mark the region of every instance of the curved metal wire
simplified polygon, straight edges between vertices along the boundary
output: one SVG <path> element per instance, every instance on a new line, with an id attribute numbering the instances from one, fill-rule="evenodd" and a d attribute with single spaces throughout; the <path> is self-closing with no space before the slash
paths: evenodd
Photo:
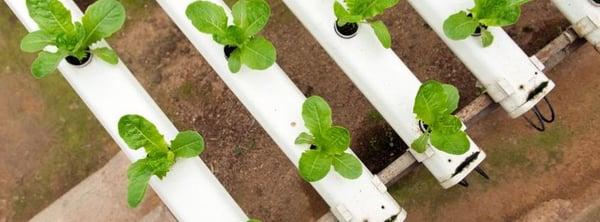
<path id="1" fill-rule="evenodd" d="M 534 112 L 536 112 L 540 114 L 540 116 L 544 122 L 549 123 L 550 123 L 554 122 L 555 118 L 555 112 L 550 102 L 547 97 L 544 97 L 544 100 L 546 103 L 550 112 L 550 118 L 546 118 L 541 112 L 537 106 L 537 104 L 534 108 Z"/>
<path id="2" fill-rule="evenodd" d="M 554 109 L 549 100 L 547 97 L 544 97 L 544 100 L 547 105 L 550 112 L 550 117 L 548 118 L 542 114 L 540 110 L 537 105 L 533 107 L 533 111 L 540 125 L 536 125 L 533 121 L 528 118 L 524 116 L 524 119 L 533 127 L 537 130 L 541 132 L 545 131 L 546 127 L 545 128 L 545 123 L 551 123 L 555 121 L 556 114 L 555 113 Z"/>
<path id="3" fill-rule="evenodd" d="M 538 111 L 537 113 L 534 109 L 534 112 L 540 124 L 540 126 L 537 125 L 533 123 L 530 119 L 525 116 L 522 117 L 531 125 L 529 126 L 531 126 L 537 130 L 541 132 L 545 131 L 545 126 L 544 121 L 540 115 Z"/>

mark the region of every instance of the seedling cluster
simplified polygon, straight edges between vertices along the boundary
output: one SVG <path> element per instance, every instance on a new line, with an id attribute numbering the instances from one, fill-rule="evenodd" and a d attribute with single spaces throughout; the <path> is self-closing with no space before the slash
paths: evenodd
<path id="1" fill-rule="evenodd" d="M 349 24 L 364 23 L 370 24 L 382 45 L 386 48 L 391 48 L 391 37 L 386 25 L 380 20 L 376 20 L 375 17 L 383 13 L 385 10 L 394 6 L 400 1 L 398 0 L 344 0 L 347 7 L 347 10 L 339 1 L 335 1 L 333 8 L 335 14 L 337 18 L 336 24 L 339 28 Z"/>
<path id="2" fill-rule="evenodd" d="M 233 21 L 234 25 L 228 25 L 228 19 L 227 15 L 222 7 L 216 4 L 206 1 L 198 1 L 189 5 L 186 10 L 186 14 L 196 28 L 201 32 L 211 34 L 214 41 L 225 46 L 226 54 L 228 58 L 228 67 L 231 72 L 236 73 L 241 69 L 241 65 L 244 64 L 252 69 L 263 70 L 268 68 L 273 65 L 276 59 L 276 51 L 272 43 L 257 33 L 263 29 L 267 23 L 271 13 L 268 3 L 264 0 L 240 0 L 233 5 L 232 9 Z"/>
<path id="3" fill-rule="evenodd" d="M 71 60 L 81 63 L 85 60 L 90 59 L 90 53 L 111 64 L 118 64 L 118 56 L 112 49 L 105 47 L 90 49 L 93 44 L 103 39 L 108 37 L 121 28 L 125 20 L 125 8 L 116 0 L 98 0 L 87 8 L 81 22 L 72 23 L 71 12 L 65 8 L 63 4 L 57 0 L 26 0 L 26 4 L 31 18 L 36 22 L 40 30 L 30 33 L 21 40 L 21 50 L 32 53 L 41 51 L 32 64 L 31 71 L 34 77 L 38 78 L 42 78 L 54 71 L 62 59 L 66 57 Z"/>
<path id="4" fill-rule="evenodd" d="M 471 9 L 465 11 L 461 11 L 448 17 L 443 24 L 444 33 L 452 40 L 462 40 L 467 38 L 472 35 L 481 35 L 481 40 L 484 47 L 488 47 L 492 44 L 494 37 L 490 31 L 486 28 L 493 26 L 498 26 L 498 27 L 511 25 L 517 22 L 521 13 L 521 5 L 531 1 L 529 0 L 475 0 L 475 6 Z"/>
<path id="5" fill-rule="evenodd" d="M 153 174 L 160 179 L 165 177 L 177 158 L 186 158 L 195 157 L 201 154 L 204 149 L 204 141 L 202 136 L 194 131 L 185 131 L 178 133 L 168 146 L 163 136 L 151 122 L 139 115 L 126 115 L 120 118 L 118 125 L 119 135 L 131 149 L 137 150 L 143 147 L 147 154 L 146 157 L 135 162 L 128 168 L 127 176 L 129 181 L 127 200 L 130 207 L 137 207 L 144 197 L 149 180 Z"/>
<path id="6" fill-rule="evenodd" d="M 342 176 L 349 179 L 357 179 L 362 173 L 362 164 L 354 155 L 345 152 L 348 148 L 350 144 L 350 134 L 348 130 L 339 126 L 333 126 L 331 109 L 327 103 L 323 98 L 316 96 L 311 96 L 303 103 L 302 110 L 302 116 L 306 127 L 311 133 L 302 132 L 295 140 L 295 144 L 308 144 L 312 147 L 303 153 L 299 161 L 299 171 L 301 176 L 308 182 L 315 182 L 325 177 L 330 170 L 332 165 L 337 172 Z"/>
<path id="7" fill-rule="evenodd" d="M 461 131 L 462 125 L 461 120 L 451 114 L 458 108 L 459 97 L 459 93 L 455 86 L 447 84 L 443 84 L 436 81 L 426 81 L 420 88 L 415 99 L 413 111 L 417 116 L 418 119 L 424 123 L 425 127 L 423 134 L 411 143 L 411 148 L 419 153 L 423 153 L 426 149 L 429 142 L 436 148 L 447 153 L 457 155 L 463 154 L 468 151 L 470 147 L 470 143 L 465 132 Z"/>

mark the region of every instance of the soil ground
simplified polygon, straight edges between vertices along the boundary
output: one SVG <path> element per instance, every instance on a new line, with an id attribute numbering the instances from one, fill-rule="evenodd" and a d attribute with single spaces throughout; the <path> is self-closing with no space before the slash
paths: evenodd
<path id="1" fill-rule="evenodd" d="M 553 211 L 557 208 L 572 216 L 599 197 L 600 158 L 594 150 L 599 141 L 593 128 L 598 120 L 597 92 L 600 83 L 597 79 L 599 57 L 588 47 L 550 72 L 558 87 L 551 97 L 560 117 L 546 133 L 538 133 L 527 127 L 521 119 L 508 120 L 504 111 L 497 111 L 470 129 L 471 136 L 489 155 L 484 165 L 493 177 L 491 181 L 483 181 L 474 175 L 470 176 L 472 186 L 466 190 L 458 187 L 443 191 L 424 168 L 414 171 L 389 190 L 408 211 L 410 221 L 478 221 L 484 220 L 499 221 L 514 220 L 526 216 L 529 211 Z M 316 219 L 327 211 L 327 206 L 308 184 L 299 179 L 293 166 L 155 2 L 142 0 L 127 0 L 128 20 L 124 29 L 109 40 L 123 60 L 179 129 L 195 129 L 205 136 L 208 148 L 201 157 L 249 216 L 267 221 L 308 221 Z M 28 73 L 28 66 L 35 56 L 18 51 L 18 44 L 25 31 L 4 3 L 0 3 L 0 47 L 5 50 L 0 56 L 0 139 L 4 140 L 0 148 L 0 221 L 22 221 L 31 217 L 107 161 L 118 149 L 59 74 L 42 80 L 35 80 Z M 326 53 L 280 1 L 270 1 L 273 15 L 264 33 L 278 49 L 278 63 L 305 94 L 322 96 L 328 100 L 334 111 L 334 121 L 349 128 L 353 135 L 352 148 L 372 171 L 378 172 L 406 149 L 404 144 Z M 393 37 L 393 49 L 421 80 L 435 79 L 456 85 L 461 91 L 461 107 L 476 97 L 475 79 L 407 3 L 403 2 L 382 16 Z M 538 0 L 526 5 L 520 23 L 505 29 L 528 54 L 533 54 L 560 33 L 569 24 L 548 1 Z M 84 8 L 90 1 L 77 1 Z M 570 106 L 574 100 L 578 106 Z"/>

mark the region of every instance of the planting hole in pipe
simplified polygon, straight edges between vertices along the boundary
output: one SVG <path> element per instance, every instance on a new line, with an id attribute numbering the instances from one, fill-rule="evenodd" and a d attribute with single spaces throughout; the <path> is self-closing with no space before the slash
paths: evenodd
<path id="1" fill-rule="evenodd" d="M 600 0 L 590 0 L 590 3 L 595 6 L 600 7 Z"/>
<path id="2" fill-rule="evenodd" d="M 71 55 L 66 57 L 65 60 L 70 64 L 74 66 L 82 67 L 90 63 L 92 58 L 92 54 L 88 51 L 87 50 L 86 54 L 87 55 L 80 60 L 76 57 Z"/>
<path id="3" fill-rule="evenodd" d="M 481 36 L 482 32 L 483 31 L 487 30 L 488 26 L 485 25 L 480 23 L 479 25 L 471 35 L 471 36 L 475 37 L 479 37 Z M 473 16 L 470 12 L 467 16 L 471 18 L 473 17 Z"/>
<path id="4" fill-rule="evenodd" d="M 422 133 L 428 132 L 431 133 L 431 128 L 430 130 L 429 125 L 425 124 L 423 121 L 419 120 L 419 128 Z"/>
<path id="5" fill-rule="evenodd" d="M 224 54 L 226 59 L 230 59 L 229 58 L 232 52 L 238 48 L 239 47 L 229 45 L 225 45 L 227 46 L 224 46 Z"/>
<path id="6" fill-rule="evenodd" d="M 345 39 L 349 39 L 355 36 L 356 36 L 358 29 L 358 24 L 356 23 L 347 23 L 341 26 L 339 25 L 337 19 L 335 23 L 334 21 L 334 29 L 337 35 Z"/>

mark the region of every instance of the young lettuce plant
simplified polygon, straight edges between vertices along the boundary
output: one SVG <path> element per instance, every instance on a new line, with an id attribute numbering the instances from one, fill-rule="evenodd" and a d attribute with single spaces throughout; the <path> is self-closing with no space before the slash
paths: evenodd
<path id="1" fill-rule="evenodd" d="M 275 63 L 276 57 L 276 51 L 271 42 L 256 33 L 262 30 L 267 23 L 271 13 L 268 3 L 264 0 L 240 0 L 233 5 L 232 9 L 233 21 L 234 25 L 228 25 L 228 18 L 224 10 L 221 6 L 215 4 L 207 1 L 197 1 L 189 5 L 186 10 L 186 14 L 196 28 L 201 32 L 211 34 L 214 41 L 225 46 L 225 53 L 228 60 L 228 67 L 231 72 L 236 73 L 241 69 L 241 65 L 244 64 L 252 69 L 261 70 L 267 69 Z"/>
<path id="2" fill-rule="evenodd" d="M 436 81 L 426 81 L 420 88 L 416 97 L 413 111 L 421 122 L 422 120 L 425 129 L 422 135 L 411 144 L 411 148 L 419 153 L 423 153 L 426 149 L 429 142 L 436 148 L 442 151 L 450 154 L 459 155 L 468 151 L 470 147 L 470 143 L 465 132 L 461 130 L 462 125 L 461 120 L 451 114 L 458 108 L 459 96 L 458 90 L 454 86 L 447 84 L 443 84 Z"/>
<path id="3" fill-rule="evenodd" d="M 125 20 L 125 8 L 116 0 L 99 0 L 88 7 L 83 17 L 81 22 L 72 22 L 71 14 L 59 0 L 26 0 L 26 4 L 31 18 L 38 24 L 40 30 L 30 33 L 23 38 L 21 42 L 21 47 L 22 51 L 34 53 L 40 51 L 37 57 L 32 64 L 31 71 L 34 77 L 38 78 L 42 78 L 54 71 L 60 62 L 64 58 L 77 64 L 82 64 L 89 59 L 90 53 L 95 55 L 110 64 L 118 64 L 118 56 L 112 49 L 105 47 L 90 49 L 93 44 L 103 39 L 108 37 L 121 28 Z M 57 49 L 50 51 L 44 50 L 48 46 L 53 46 Z"/>
<path id="4" fill-rule="evenodd" d="M 344 177 L 350 179 L 357 179 L 362 173 L 362 166 L 359 160 L 351 154 L 345 152 L 348 148 L 350 144 L 350 135 L 348 130 L 342 127 L 332 125 L 332 110 L 323 98 L 316 96 L 312 96 L 303 103 L 302 110 L 302 116 L 306 127 L 311 133 L 302 132 L 295 140 L 295 144 L 310 144 L 311 148 L 303 153 L 299 161 L 299 172 L 304 179 L 309 182 L 315 182 L 325 177 L 330 170 L 332 165 L 337 172 Z"/>
<path id="5" fill-rule="evenodd" d="M 492 26 L 496 26 L 500 27 L 515 24 L 520 16 L 521 12 L 520 6 L 530 1 L 531 0 L 475 0 L 475 4 L 474 8 L 458 12 L 448 17 L 443 24 L 444 33 L 452 40 L 462 40 L 467 38 L 472 35 L 481 35 L 481 40 L 484 47 L 488 47 L 492 44 L 494 37 L 490 31 L 486 29 Z"/>
<path id="6" fill-rule="evenodd" d="M 348 24 L 355 24 L 361 22 L 369 23 L 373 29 L 377 37 L 384 47 L 385 48 L 391 48 L 391 36 L 385 24 L 380 20 L 375 20 L 374 17 L 384 12 L 385 10 L 394 6 L 400 1 L 398 0 L 345 0 L 346 5 L 348 8 L 347 10 L 339 1 L 335 1 L 333 8 L 335 14 L 337 18 L 336 24 L 338 27 L 342 27 Z"/>
<path id="7" fill-rule="evenodd" d="M 163 136 L 153 124 L 140 115 L 126 115 L 120 118 L 118 125 L 119 135 L 126 143 L 130 148 L 136 150 L 143 147 L 147 154 L 146 157 L 135 162 L 128 168 L 127 176 L 128 178 L 128 191 L 127 200 L 130 207 L 137 207 L 144 197 L 150 177 L 154 175 L 161 179 L 165 177 L 177 158 L 188 158 L 198 156 L 204 149 L 204 141 L 202 136 L 194 131 L 184 131 L 177 134 L 174 140 L 168 145 Z"/>

